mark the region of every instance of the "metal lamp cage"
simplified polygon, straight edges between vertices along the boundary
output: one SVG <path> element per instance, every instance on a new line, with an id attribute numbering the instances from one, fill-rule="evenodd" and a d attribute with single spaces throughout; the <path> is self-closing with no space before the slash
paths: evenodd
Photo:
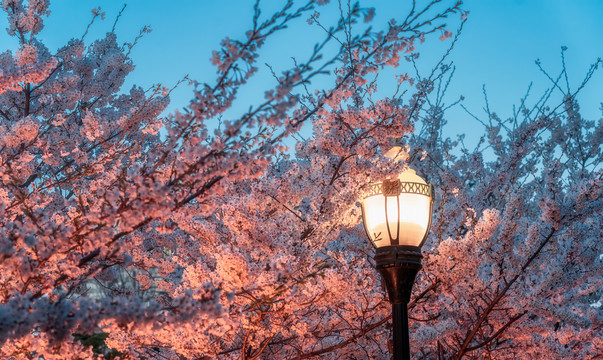
<path id="1" fill-rule="evenodd" d="M 428 235 L 431 224 L 433 209 L 433 202 L 435 194 L 435 190 L 432 184 L 413 182 L 405 182 L 397 179 L 368 184 L 368 190 L 364 197 L 366 199 L 375 196 L 381 196 L 385 197 L 384 204 L 384 209 L 388 233 L 391 245 L 398 245 L 400 237 L 400 194 L 416 194 L 429 197 L 429 210 L 427 227 L 420 243 L 419 248 L 424 244 Z M 396 237 L 392 237 L 392 230 L 393 224 L 390 224 L 387 207 L 387 201 L 394 197 L 398 207 L 395 233 Z M 373 247 L 377 247 L 367 227 L 366 210 L 363 201 L 362 206 L 363 224 L 367 235 L 370 240 Z"/>

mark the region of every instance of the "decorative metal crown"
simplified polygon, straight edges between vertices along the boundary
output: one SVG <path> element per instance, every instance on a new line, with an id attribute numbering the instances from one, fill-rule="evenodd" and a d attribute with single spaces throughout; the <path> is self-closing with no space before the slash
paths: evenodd
<path id="1" fill-rule="evenodd" d="M 433 198 L 434 196 L 434 190 L 432 185 L 414 182 L 402 182 L 398 179 L 393 180 L 386 180 L 382 182 L 369 184 L 368 190 L 366 196 L 369 197 L 377 195 L 390 196 L 396 196 L 405 193 L 424 195 Z"/>

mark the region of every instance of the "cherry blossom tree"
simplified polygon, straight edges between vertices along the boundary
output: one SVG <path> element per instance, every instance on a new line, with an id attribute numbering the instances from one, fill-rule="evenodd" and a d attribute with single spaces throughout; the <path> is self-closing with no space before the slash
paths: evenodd
<path id="1" fill-rule="evenodd" d="M 422 128 L 407 139 L 414 152 L 409 161 L 439 187 L 439 196 L 430 238 L 424 250 L 426 258 L 422 284 L 417 290 L 423 299 L 416 302 L 413 309 L 415 338 L 423 347 L 414 355 L 419 358 L 456 359 L 508 358 L 535 359 L 545 358 L 594 359 L 603 353 L 601 338 L 603 312 L 600 307 L 603 281 L 601 231 L 603 173 L 601 167 L 603 156 L 601 123 L 584 119 L 580 114 L 576 96 L 601 64 L 599 58 L 587 73 L 583 82 L 572 89 L 563 60 L 563 70 L 555 79 L 542 69 L 551 81 L 551 86 L 531 107 L 525 96 L 509 118 L 503 120 L 486 106 L 487 119 L 474 118 L 483 125 L 485 132 L 473 150 L 464 146 L 464 135 L 452 140 L 441 136 L 447 106 L 440 95 L 430 103 L 420 121 Z M 442 94 L 448 86 L 443 83 L 436 93 Z M 553 105 L 555 96 L 560 100 Z"/>
<path id="2" fill-rule="evenodd" d="M 85 35 L 52 53 L 37 38 L 48 10 L 48 0 L 6 0 L 2 3 L 19 49 L 1 54 L 0 93 L 0 354 L 6 358 L 83 359 L 101 356 L 79 340 L 82 334 L 104 333 L 112 356 L 137 359 L 389 359 L 389 307 L 372 262 L 373 251 L 362 229 L 359 201 L 367 184 L 412 167 L 437 187 L 432 231 L 424 248 L 424 266 L 410 304 L 411 344 L 415 359 L 594 358 L 603 352 L 601 333 L 603 310 L 594 305 L 600 297 L 603 278 L 601 252 L 602 179 L 601 124 L 582 119 L 575 96 L 596 70 L 597 62 L 579 87 L 562 86 L 565 71 L 532 108 L 526 102 L 506 121 L 489 111 L 483 123 L 485 134 L 475 150 L 465 148 L 462 136 L 455 140 L 444 136 L 446 75 L 451 72 L 444 56 L 426 77 L 414 72 L 415 46 L 434 35 L 444 40 L 453 36 L 443 22 L 454 13 L 465 19 L 460 3 L 437 1 L 414 4 L 408 14 L 379 32 L 368 26 L 376 10 L 347 2 L 285 2 L 281 9 L 265 17 L 255 3 L 251 30 L 239 38 L 226 38 L 211 59 L 218 73 L 214 83 L 195 83 L 194 97 L 186 108 L 162 118 L 171 90 L 160 86 L 122 91 L 123 79 L 134 69 L 129 54 L 136 42 L 119 44 L 113 31 L 87 45 Z M 292 22 L 305 20 L 324 29 L 325 35 L 301 62 L 277 75 L 275 87 L 266 89 L 264 101 L 235 117 L 228 111 L 239 99 L 236 95 L 255 73 L 260 49 Z M 398 88 L 378 91 L 377 74 L 390 68 L 398 80 Z M 332 27 L 319 16 L 324 6 L 335 6 L 342 14 Z M 312 79 L 330 74 L 331 88 L 312 89 Z M 403 160 L 395 162 L 383 155 L 396 140 Z M 300 130 L 307 123 L 313 135 L 303 140 Z M 563 93 L 559 105 L 552 105 L 554 91 Z M 93 20 L 105 15 L 94 9 Z"/>

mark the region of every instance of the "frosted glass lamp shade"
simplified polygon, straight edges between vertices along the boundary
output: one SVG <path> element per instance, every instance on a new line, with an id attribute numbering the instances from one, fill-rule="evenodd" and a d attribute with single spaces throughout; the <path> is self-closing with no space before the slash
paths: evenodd
<path id="1" fill-rule="evenodd" d="M 370 184 L 368 193 L 362 202 L 363 223 L 368 236 L 372 243 L 377 247 L 401 245 L 421 247 L 426 238 L 431 224 L 433 197 L 433 186 L 427 183 L 412 170 L 408 169 L 396 179 Z"/>

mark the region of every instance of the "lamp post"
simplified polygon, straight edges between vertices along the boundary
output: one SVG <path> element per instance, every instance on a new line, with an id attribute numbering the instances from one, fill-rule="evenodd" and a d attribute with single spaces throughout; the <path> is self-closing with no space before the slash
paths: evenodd
<path id="1" fill-rule="evenodd" d="M 362 201 L 363 223 L 369 239 L 376 248 L 375 260 L 376 268 L 381 275 L 388 292 L 389 300 L 392 305 L 393 339 L 393 360 L 410 359 L 408 320 L 407 307 L 416 275 L 421 268 L 421 248 L 427 236 L 430 227 L 433 207 L 434 189 L 432 185 L 427 183 L 412 170 L 408 169 L 401 174 L 395 179 L 370 184 L 368 193 Z"/>

